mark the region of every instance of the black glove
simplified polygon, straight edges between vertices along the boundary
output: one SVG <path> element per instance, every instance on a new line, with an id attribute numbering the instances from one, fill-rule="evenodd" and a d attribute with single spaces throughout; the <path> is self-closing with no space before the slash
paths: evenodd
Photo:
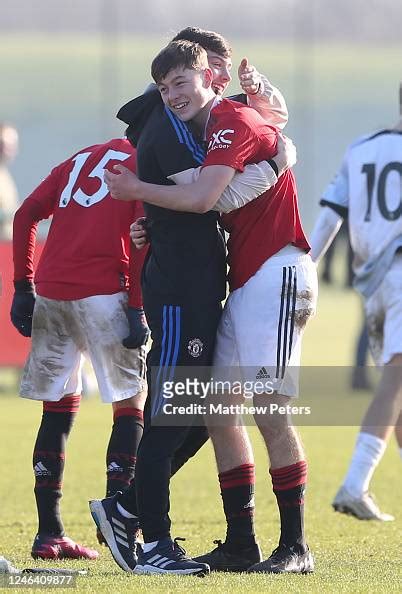
<path id="1" fill-rule="evenodd" d="M 127 315 L 130 333 L 122 342 L 123 346 L 129 349 L 139 348 L 147 343 L 150 333 L 146 320 L 143 308 L 138 308 L 128 307 Z"/>
<path id="2" fill-rule="evenodd" d="M 14 286 L 15 290 L 10 313 L 12 323 L 19 333 L 25 337 L 30 337 L 32 330 L 32 319 L 35 303 L 35 292 L 33 282 L 25 279 L 24 280 L 14 281 Z"/>

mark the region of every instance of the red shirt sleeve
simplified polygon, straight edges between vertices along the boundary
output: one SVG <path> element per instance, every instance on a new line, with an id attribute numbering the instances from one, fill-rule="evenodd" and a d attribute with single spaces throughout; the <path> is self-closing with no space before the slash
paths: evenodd
<path id="1" fill-rule="evenodd" d="M 212 118 L 212 124 L 208 126 L 207 135 L 208 145 L 207 154 L 204 162 L 204 166 L 217 165 L 225 165 L 242 172 L 245 165 L 252 162 L 256 162 L 255 157 L 259 150 L 261 139 L 261 124 L 258 125 L 256 131 L 253 120 L 248 121 L 247 114 L 233 112 L 222 114 Z M 276 135 L 274 131 L 267 127 L 267 130 L 263 132 L 265 152 L 264 159 L 271 159 L 276 153 Z"/>
<path id="2" fill-rule="evenodd" d="M 33 280 L 34 272 L 34 267 L 33 263 L 36 241 L 37 226 L 39 221 L 48 218 L 53 214 L 58 196 L 58 188 L 60 171 L 60 167 L 56 167 L 51 173 L 25 200 L 14 216 L 13 229 L 13 249 L 14 271 L 14 280 L 23 280 L 21 279 Z"/>
<path id="3" fill-rule="evenodd" d="M 143 265 L 148 252 L 148 246 L 146 246 L 140 250 L 136 249 L 133 243 L 130 241 L 129 270 L 129 280 L 128 303 L 129 307 L 139 308 L 143 306 L 141 286 L 141 277 Z M 145 216 L 142 203 L 140 202 L 135 202 L 134 221 L 139 218 Z"/>

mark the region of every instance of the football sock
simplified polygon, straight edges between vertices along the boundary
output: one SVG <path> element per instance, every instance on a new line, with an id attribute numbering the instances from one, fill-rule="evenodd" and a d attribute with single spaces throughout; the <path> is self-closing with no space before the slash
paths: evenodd
<path id="1" fill-rule="evenodd" d="M 374 472 L 386 449 L 386 441 L 369 433 L 361 432 L 358 436 L 350 465 L 346 476 L 344 480 L 343 485 L 346 489 L 353 497 L 360 498 L 368 490 L 370 482 Z"/>
<path id="2" fill-rule="evenodd" d="M 271 475 L 273 488 L 276 497 L 280 515 L 281 530 L 280 543 L 289 546 L 297 544 L 304 548 L 305 547 L 304 528 L 304 496 L 307 478 L 307 461 L 300 461 L 289 466 L 269 470 Z"/>
<path id="3" fill-rule="evenodd" d="M 254 526 L 254 501 L 255 469 L 254 464 L 243 464 L 243 465 L 218 474 L 224 510 L 227 523 L 227 531 L 225 544 L 230 548 L 236 549 L 243 546 L 246 547 L 255 543 Z"/>
<path id="4" fill-rule="evenodd" d="M 130 407 L 115 409 L 113 418 L 114 420 L 106 457 L 106 474 L 107 478 L 106 491 L 106 497 L 114 495 L 118 491 L 125 491 L 134 477 L 137 451 L 143 432 L 143 412 L 138 409 Z"/>
<path id="5" fill-rule="evenodd" d="M 65 457 L 65 445 L 80 403 L 81 395 L 73 395 L 62 398 L 59 402 L 44 402 L 42 418 L 33 452 L 33 466 L 35 477 L 35 495 L 39 522 L 38 533 L 43 534 L 57 536 L 65 535 L 60 513 L 60 503 Z"/>
<path id="6" fill-rule="evenodd" d="M 399 452 L 401 460 L 402 460 L 402 448 L 399 448 Z"/>

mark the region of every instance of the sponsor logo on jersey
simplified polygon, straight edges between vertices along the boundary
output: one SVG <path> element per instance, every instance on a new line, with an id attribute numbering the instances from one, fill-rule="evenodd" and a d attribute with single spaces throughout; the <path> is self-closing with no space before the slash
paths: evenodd
<path id="1" fill-rule="evenodd" d="M 191 356 L 195 358 L 199 357 L 201 355 L 203 348 L 203 343 L 200 339 L 197 338 L 191 339 L 188 344 L 188 351 Z"/>
<path id="2" fill-rule="evenodd" d="M 212 137 L 209 142 L 208 147 L 208 152 L 217 149 L 226 149 L 233 143 L 228 137 L 229 134 L 234 134 L 234 129 L 224 129 L 212 134 Z"/>

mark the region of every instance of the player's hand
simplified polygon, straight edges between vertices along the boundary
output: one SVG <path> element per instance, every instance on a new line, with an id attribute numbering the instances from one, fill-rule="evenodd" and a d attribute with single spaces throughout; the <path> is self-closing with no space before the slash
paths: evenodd
<path id="1" fill-rule="evenodd" d="M 128 307 L 127 315 L 129 326 L 129 334 L 122 342 L 123 346 L 129 349 L 139 348 L 147 343 L 150 333 L 146 320 L 143 308 L 138 308 Z"/>
<path id="2" fill-rule="evenodd" d="M 114 173 L 105 169 L 104 180 L 112 197 L 119 200 L 128 201 L 132 201 L 137 199 L 137 193 L 141 182 L 135 174 L 121 164 L 117 164 L 114 168 Z"/>
<path id="3" fill-rule="evenodd" d="M 137 249 L 141 249 L 146 246 L 149 241 L 146 224 L 147 220 L 146 217 L 141 217 L 131 224 L 130 229 L 130 236 L 132 241 Z"/>
<path id="4" fill-rule="evenodd" d="M 288 169 L 294 166 L 297 161 L 297 152 L 296 148 L 291 139 L 282 134 L 278 134 L 277 145 L 277 155 L 273 158 L 278 168 L 278 177 L 284 173 Z"/>
<path id="5" fill-rule="evenodd" d="M 23 337 L 31 337 L 32 329 L 32 319 L 35 303 L 35 294 L 33 282 L 26 280 L 14 281 L 15 290 L 10 313 L 11 321 L 14 326 Z"/>
<path id="6" fill-rule="evenodd" d="M 244 92 L 249 95 L 254 95 L 259 91 L 261 83 L 261 75 L 253 65 L 249 65 L 247 57 L 244 57 L 241 62 L 238 69 L 238 75 L 241 87 Z"/>

